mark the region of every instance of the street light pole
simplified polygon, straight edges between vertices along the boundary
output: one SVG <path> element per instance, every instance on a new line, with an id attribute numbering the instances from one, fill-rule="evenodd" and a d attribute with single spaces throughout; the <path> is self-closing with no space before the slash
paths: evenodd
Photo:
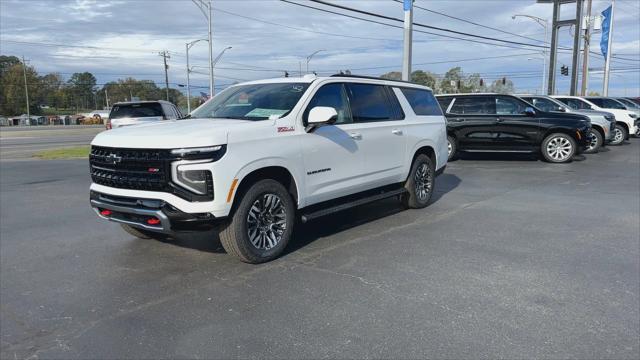
<path id="1" fill-rule="evenodd" d="M 306 73 L 310 72 L 309 71 L 309 63 L 313 56 L 318 53 L 322 51 L 327 51 L 323 49 L 322 49 L 314 52 L 308 56 L 306 58 Z"/>
<path id="2" fill-rule="evenodd" d="M 26 72 L 26 63 L 23 55 L 22 57 L 22 63 L 24 79 L 25 91 L 26 100 L 27 120 L 27 125 L 31 125 L 30 112 L 29 95 L 28 90 L 28 86 Z"/>
<path id="3" fill-rule="evenodd" d="M 190 90 L 190 74 L 191 70 L 189 62 L 189 52 L 190 48 L 194 46 L 197 43 L 201 41 L 208 41 L 205 39 L 200 39 L 187 43 L 186 44 L 186 54 L 187 76 L 187 105 L 188 113 L 191 113 L 190 100 L 191 95 Z"/>
<path id="4" fill-rule="evenodd" d="M 212 70 L 212 72 L 215 65 L 220 59 L 222 57 L 226 50 L 233 48 L 230 46 L 222 50 L 217 57 L 213 60 L 211 68 Z M 215 82 L 212 83 L 213 88 L 215 88 Z M 214 77 L 211 77 L 212 81 L 215 81 Z M 213 95 L 212 96 L 213 98 Z"/>
<path id="5" fill-rule="evenodd" d="M 211 0 L 191 0 L 201 11 L 207 20 L 208 22 L 208 27 L 209 59 L 209 79 L 210 97 L 213 97 L 214 93 L 214 83 L 213 76 L 214 78 L 213 65 L 213 56 L 212 52 L 213 50 L 212 27 L 212 7 Z"/>
<path id="6" fill-rule="evenodd" d="M 403 0 L 404 20 L 404 29 L 403 52 L 402 81 L 410 81 L 411 75 L 412 49 L 412 36 L 413 14 L 413 0 Z"/>
<path id="7" fill-rule="evenodd" d="M 514 20 L 518 17 L 525 17 L 533 20 L 537 23 L 544 28 L 545 32 L 544 39 L 545 50 L 542 50 L 541 52 L 543 56 L 543 70 L 542 77 L 543 75 L 542 84 L 542 89 L 541 94 L 545 95 L 547 94 L 546 90 L 547 66 L 547 52 L 546 47 L 548 35 L 548 28 L 549 24 L 548 20 L 539 17 L 528 15 L 521 14 L 517 14 L 512 16 Z"/>

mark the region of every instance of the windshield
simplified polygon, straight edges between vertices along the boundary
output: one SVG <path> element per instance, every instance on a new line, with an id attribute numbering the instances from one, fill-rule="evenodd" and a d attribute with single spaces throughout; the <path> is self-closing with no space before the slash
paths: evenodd
<path id="1" fill-rule="evenodd" d="M 268 84 L 258 84 L 235 86 L 228 89 L 218 95 L 211 100 L 192 112 L 191 117 L 196 118 L 221 118 L 251 120 L 264 120 L 272 118 L 278 118 L 287 115 L 297 103 L 310 84 L 307 83 L 272 83 Z"/>
<path id="2" fill-rule="evenodd" d="M 123 104 L 115 105 L 112 109 L 109 117 L 110 119 L 127 118 L 156 117 L 163 117 L 163 113 L 162 109 L 161 104 L 157 103 L 137 103 L 135 104 Z"/>

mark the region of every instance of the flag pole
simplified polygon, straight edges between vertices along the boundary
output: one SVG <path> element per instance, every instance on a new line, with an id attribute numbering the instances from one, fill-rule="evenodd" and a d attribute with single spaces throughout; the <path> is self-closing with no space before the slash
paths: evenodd
<path id="1" fill-rule="evenodd" d="M 609 26 L 607 46 L 607 52 L 605 62 L 604 76 L 603 83 L 603 96 L 608 96 L 609 85 L 610 73 L 610 63 L 612 50 L 611 45 L 612 45 L 613 29 L 614 10 L 615 4 L 615 0 L 612 0 L 611 7 L 610 17 L 609 22 Z"/>

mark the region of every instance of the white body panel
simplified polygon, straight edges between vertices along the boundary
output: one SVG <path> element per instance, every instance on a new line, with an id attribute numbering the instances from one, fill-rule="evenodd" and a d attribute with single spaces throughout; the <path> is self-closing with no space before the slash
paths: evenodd
<path id="1" fill-rule="evenodd" d="M 312 132 L 306 132 L 302 122 L 302 115 L 309 101 L 319 87 L 329 82 L 353 82 L 424 88 L 420 86 L 389 81 L 351 78 L 308 78 L 298 79 L 286 78 L 252 83 L 291 82 L 309 82 L 309 88 L 288 115 L 279 119 L 258 121 L 215 119 L 195 119 L 159 122 L 103 132 L 93 140 L 92 145 L 118 148 L 167 149 L 227 145 L 226 154 L 218 161 L 197 165 L 211 170 L 214 184 L 214 200 L 209 202 L 190 202 L 168 193 L 120 189 L 93 184 L 90 189 L 103 193 L 119 196 L 160 199 L 187 213 L 212 213 L 216 218 L 229 215 L 236 193 L 232 186 L 234 180 L 239 184 L 251 172 L 268 166 L 278 166 L 287 169 L 295 180 L 299 208 L 370 189 L 406 181 L 414 155 L 420 147 L 429 146 L 434 150 L 436 159 L 435 168 L 439 171 L 447 162 L 446 125 L 444 116 L 416 116 L 400 90 L 394 89 L 406 118 L 401 120 L 321 126 Z"/>
<path id="2" fill-rule="evenodd" d="M 570 98 L 574 98 L 578 99 L 587 103 L 591 106 L 593 110 L 602 111 L 610 113 L 614 115 L 617 122 L 625 123 L 629 130 L 629 134 L 633 135 L 638 130 L 634 123 L 635 119 L 630 115 L 635 113 L 628 110 L 603 108 L 599 107 L 593 103 L 588 100 L 581 97 L 573 96 L 553 96 L 551 97 Z"/>

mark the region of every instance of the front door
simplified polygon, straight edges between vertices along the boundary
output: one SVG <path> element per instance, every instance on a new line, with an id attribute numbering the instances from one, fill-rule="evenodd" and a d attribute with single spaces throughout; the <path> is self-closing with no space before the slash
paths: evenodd
<path id="1" fill-rule="evenodd" d="M 534 116 L 525 114 L 525 109 L 531 105 L 519 99 L 507 96 L 496 96 L 496 122 L 495 129 L 496 135 L 495 144 L 498 150 L 513 151 L 531 151 L 536 144 L 539 133 L 539 119 Z"/>
<path id="2" fill-rule="evenodd" d="M 345 87 L 342 83 L 331 83 L 321 86 L 312 97 L 303 114 L 303 122 L 305 126 L 309 112 L 313 107 L 320 106 L 333 107 L 339 115 L 334 124 L 318 127 L 314 131 L 305 133 L 301 137 L 303 153 L 305 182 L 308 205 L 346 195 L 356 191 L 365 168 L 365 157 L 362 148 L 363 136 L 361 124 L 353 124 Z"/>

